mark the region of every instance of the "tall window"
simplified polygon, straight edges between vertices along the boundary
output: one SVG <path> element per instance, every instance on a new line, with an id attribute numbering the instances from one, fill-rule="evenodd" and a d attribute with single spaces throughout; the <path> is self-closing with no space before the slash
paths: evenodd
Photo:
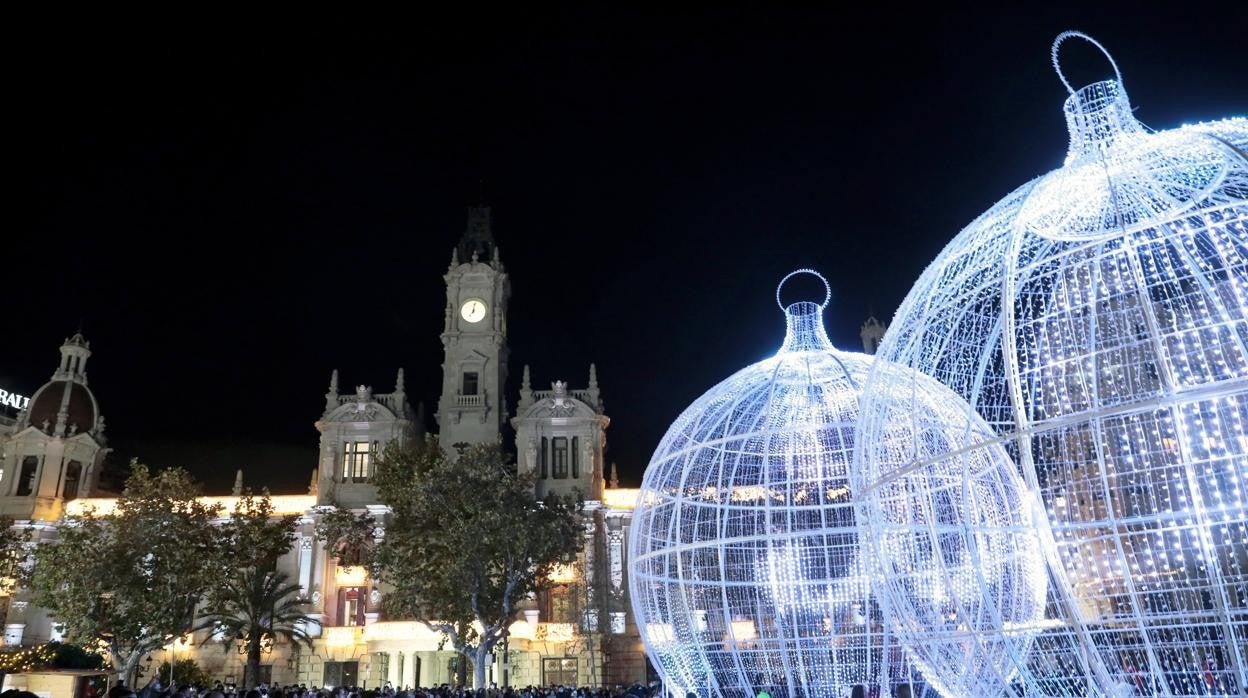
<path id="1" fill-rule="evenodd" d="M 565 437 L 556 437 L 552 439 L 552 476 L 555 478 L 568 478 L 568 439 Z"/>
<path id="2" fill-rule="evenodd" d="M 62 493 L 62 497 L 67 501 L 74 499 L 78 496 L 78 489 L 81 478 L 82 466 L 81 462 L 77 461 L 70 461 L 67 466 Z"/>
<path id="3" fill-rule="evenodd" d="M 542 437 L 540 445 L 539 461 L 540 465 L 540 478 L 545 480 L 548 476 L 548 437 Z"/>
<path id="4" fill-rule="evenodd" d="M 469 396 L 478 394 L 479 386 L 479 373 L 475 372 L 466 372 L 463 374 L 462 395 Z"/>
<path id="5" fill-rule="evenodd" d="M 573 596 L 576 592 L 567 584 L 559 584 L 549 588 L 539 596 L 539 602 L 544 601 L 541 616 L 554 623 L 568 623 L 575 622 L 575 611 L 573 605 Z"/>
<path id="6" fill-rule="evenodd" d="M 579 449 L 579 437 L 573 436 L 571 442 L 571 470 L 573 479 L 580 479 Z"/>
<path id="7" fill-rule="evenodd" d="M 31 494 L 34 490 L 35 477 L 38 466 L 38 456 L 26 456 L 23 460 L 18 480 L 16 496 L 26 496 Z"/>
<path id="8" fill-rule="evenodd" d="M 346 587 L 339 589 L 339 598 L 338 609 L 340 626 L 357 626 L 364 625 L 366 608 L 366 587 Z"/>
<path id="9" fill-rule="evenodd" d="M 344 443 L 343 472 L 343 482 L 366 482 L 371 475 L 371 457 L 377 449 L 376 441 L 372 443 L 365 441 L 356 441 Z"/>

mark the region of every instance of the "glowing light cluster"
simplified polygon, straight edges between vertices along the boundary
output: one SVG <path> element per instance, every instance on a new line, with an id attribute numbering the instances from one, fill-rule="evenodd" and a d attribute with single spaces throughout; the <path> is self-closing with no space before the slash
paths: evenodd
<path id="1" fill-rule="evenodd" d="M 362 566 L 337 566 L 335 569 L 335 582 L 338 587 L 358 587 L 367 584 L 368 578 L 368 572 L 366 568 Z"/>
<path id="2" fill-rule="evenodd" d="M 332 626 L 323 628 L 323 635 L 326 647 L 335 648 L 351 647 L 362 643 L 363 639 L 364 626 Z"/>
<path id="3" fill-rule="evenodd" d="M 630 510 L 634 508 L 638 493 L 638 489 L 628 488 L 611 488 L 603 490 L 603 504 L 609 508 L 623 510 Z"/>
<path id="4" fill-rule="evenodd" d="M 1248 687 L 1248 324 L 1248 120 L 1241 118 L 1150 133 L 1136 121 L 1118 76 L 1072 92 L 1064 107 L 1072 142 L 1064 166 L 1017 189 L 960 233 L 924 273 L 900 308 L 881 347 L 863 399 L 855 484 L 861 516 L 874 522 L 864 535 L 883 568 L 878 588 L 914 660 L 933 685 L 952 695 L 1000 695 L 1012 684 L 1030 695 L 1242 695 Z M 966 583 L 987 597 L 997 592 L 980 579 L 944 575 L 917 548 L 930 545 L 975 551 L 982 529 L 941 525 L 968 484 L 955 479 L 962 464 L 1007 453 L 1030 488 L 1050 580 L 1044 620 L 1031 626 L 1035 641 L 1008 653 L 987 673 L 945 660 L 965 647 L 1016 635 L 1015 625 L 999 624 L 999 633 L 951 634 L 930 590 Z M 926 374 L 962 397 L 962 413 L 946 412 L 944 432 L 918 421 L 910 434 L 895 429 L 898 420 L 925 406 Z M 915 478 L 950 477 L 944 489 L 909 487 Z M 979 554 L 979 569 L 988 569 L 999 560 Z M 946 438 L 957 431 L 972 435 L 971 442 Z M 983 419 L 993 431 L 978 435 Z"/>
<path id="5" fill-rule="evenodd" d="M 834 350 L 822 327 L 822 305 L 801 301 L 786 307 L 787 335 L 779 354 L 739 371 L 703 395 L 675 421 L 660 444 L 645 475 L 630 532 L 630 586 L 635 616 L 650 656 L 664 677 L 669 694 L 752 698 L 759 689 L 787 696 L 848 696 L 855 686 L 878 687 L 884 696 L 913 677 L 872 594 L 874 582 L 862 557 L 848 471 L 855 440 L 860 392 L 871 365 L 871 357 Z M 956 409 L 960 398 L 931 381 L 931 410 Z M 966 505 L 1006 513 L 1018 500 L 1019 486 L 1006 506 L 977 500 L 998 492 L 974 492 Z M 1012 465 L 1005 459 L 984 468 L 1000 482 L 1011 483 Z M 984 546 L 996 552 L 1008 548 L 1011 540 L 984 535 Z M 1005 576 L 1015 590 L 1036 579 L 1025 572 Z M 1039 611 L 1008 618 L 1025 624 L 1039 618 Z M 1021 520 L 1007 516 L 1003 526 L 1018 528 Z M 1019 557 L 1011 555 L 998 566 L 1008 569 Z M 964 554 L 959 570 L 968 575 L 969 559 Z M 1043 611 L 1043 576 L 1037 596 Z"/>
<path id="6" fill-rule="evenodd" d="M 111 516 L 116 507 L 117 498 L 81 498 L 65 503 L 65 516 L 81 516 L 89 511 L 96 516 L 106 517 Z M 313 495 L 275 495 L 271 497 L 275 515 L 304 514 L 317 505 L 317 497 Z M 236 496 L 206 496 L 197 498 L 198 502 L 210 506 L 215 505 L 220 506 L 223 515 L 230 515 L 236 508 L 241 498 Z"/>

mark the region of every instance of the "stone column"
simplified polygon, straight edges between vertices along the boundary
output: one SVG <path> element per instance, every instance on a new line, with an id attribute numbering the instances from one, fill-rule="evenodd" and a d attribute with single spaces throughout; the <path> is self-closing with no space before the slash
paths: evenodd
<path id="1" fill-rule="evenodd" d="M 387 673 L 386 680 L 390 681 L 397 689 L 402 687 L 405 677 L 404 655 L 401 651 L 397 652 L 392 651 L 388 653 L 389 659 L 389 667 Z"/>
<path id="2" fill-rule="evenodd" d="M 431 687 L 440 682 L 440 677 L 436 671 L 437 667 L 435 662 L 436 652 L 426 651 L 414 653 L 420 658 L 420 675 L 418 679 L 417 685 L 425 687 Z"/>
<path id="3" fill-rule="evenodd" d="M 305 533 L 300 538 L 298 565 L 299 582 L 302 596 L 306 596 L 310 594 L 312 582 L 313 550 L 314 539 L 312 535 Z"/>
<path id="4" fill-rule="evenodd" d="M 618 518 L 609 518 L 608 522 L 609 574 L 611 589 L 614 596 L 619 597 L 623 595 L 623 539 L 624 535 L 622 525 Z"/>

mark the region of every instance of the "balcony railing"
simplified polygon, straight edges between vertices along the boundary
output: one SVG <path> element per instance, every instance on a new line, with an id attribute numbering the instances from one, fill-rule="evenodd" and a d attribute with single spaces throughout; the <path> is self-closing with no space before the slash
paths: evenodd
<path id="1" fill-rule="evenodd" d="M 479 394 L 475 395 L 460 395 L 456 396 L 456 407 L 480 407 L 484 405 L 484 395 Z"/>
<path id="2" fill-rule="evenodd" d="M 588 390 L 567 390 L 566 396 L 574 398 L 588 404 L 592 404 Z M 533 392 L 534 399 L 539 400 L 554 397 L 555 393 L 553 390 L 539 390 Z"/>

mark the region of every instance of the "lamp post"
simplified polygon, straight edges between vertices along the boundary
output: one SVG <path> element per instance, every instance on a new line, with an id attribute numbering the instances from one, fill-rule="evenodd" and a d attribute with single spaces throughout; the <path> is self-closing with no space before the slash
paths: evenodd
<path id="1" fill-rule="evenodd" d="M 504 632 L 503 645 L 503 649 L 502 684 L 504 689 L 509 687 L 509 673 L 510 668 L 509 661 L 509 628 Z"/>
<path id="2" fill-rule="evenodd" d="M 174 668 L 176 663 L 176 651 L 179 645 L 185 646 L 189 645 L 189 635 L 180 635 L 172 640 L 169 645 L 168 653 L 169 669 L 168 680 L 166 686 L 171 686 L 173 683 Z"/>

